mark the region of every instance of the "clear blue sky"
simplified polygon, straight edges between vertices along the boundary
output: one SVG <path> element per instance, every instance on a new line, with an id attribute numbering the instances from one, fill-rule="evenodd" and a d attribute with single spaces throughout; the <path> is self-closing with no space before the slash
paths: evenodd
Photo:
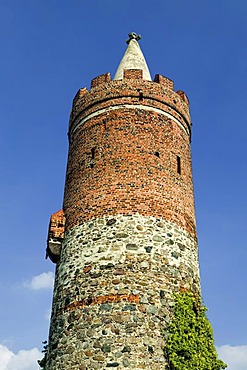
<path id="1" fill-rule="evenodd" d="M 192 145 L 195 192 L 203 296 L 214 331 L 217 346 L 230 345 L 219 349 L 226 358 L 232 350 L 232 359 L 241 357 L 240 352 L 246 350 L 242 363 L 233 362 L 229 370 L 243 370 L 247 368 L 247 306 L 246 288 L 247 284 L 246 212 L 247 208 L 247 165 L 246 153 L 247 131 L 247 0 L 172 0 L 90 0 L 0 0 L 0 114 L 1 122 L 0 149 L 0 210 L 1 232 L 0 287 L 0 356 L 12 356 L 0 370 L 36 370 L 38 366 L 27 363 L 21 367 L 20 350 L 25 350 L 28 356 L 33 348 L 42 349 L 41 341 L 47 339 L 49 323 L 47 318 L 52 296 L 50 272 L 55 270 L 52 263 L 44 259 L 48 224 L 50 215 L 61 208 L 67 155 L 67 127 L 73 97 L 79 88 L 90 85 L 91 78 L 110 71 L 113 76 L 126 47 L 125 41 L 129 32 L 134 31 L 143 35 L 140 44 L 153 77 L 157 72 L 174 80 L 176 89 L 184 90 L 190 98 L 193 127 Z M 19 359 L 19 366 L 15 365 L 15 360 Z"/>

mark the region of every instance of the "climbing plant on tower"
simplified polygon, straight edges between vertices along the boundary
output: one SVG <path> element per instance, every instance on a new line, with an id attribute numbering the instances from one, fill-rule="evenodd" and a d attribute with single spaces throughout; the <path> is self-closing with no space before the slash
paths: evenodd
<path id="1" fill-rule="evenodd" d="M 206 316 L 206 306 L 202 305 L 201 300 L 192 293 L 187 291 L 183 291 L 175 295 L 175 303 L 173 313 L 173 318 L 168 326 L 168 336 L 166 339 L 166 344 L 165 353 L 169 366 L 169 370 L 193 370 L 197 369 L 204 370 L 219 370 L 224 369 L 228 366 L 224 362 L 219 359 L 215 348 L 212 328 L 210 323 Z"/>

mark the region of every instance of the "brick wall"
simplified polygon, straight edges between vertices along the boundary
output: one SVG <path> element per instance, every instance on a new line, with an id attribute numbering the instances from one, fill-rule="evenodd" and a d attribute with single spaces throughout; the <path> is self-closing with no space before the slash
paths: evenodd
<path id="1" fill-rule="evenodd" d="M 156 76 L 154 83 L 140 79 L 140 71 L 127 70 L 125 74 L 126 78 L 121 81 L 111 81 L 108 73 L 93 80 L 91 91 L 77 94 L 72 110 L 69 131 L 70 143 L 64 203 L 67 230 L 74 226 L 92 218 L 100 217 L 106 215 L 138 213 L 147 216 L 162 217 L 169 221 L 175 222 L 196 237 L 190 150 L 190 121 L 188 101 L 185 94 L 181 92 L 177 93 L 173 91 L 173 82 L 160 75 Z"/>

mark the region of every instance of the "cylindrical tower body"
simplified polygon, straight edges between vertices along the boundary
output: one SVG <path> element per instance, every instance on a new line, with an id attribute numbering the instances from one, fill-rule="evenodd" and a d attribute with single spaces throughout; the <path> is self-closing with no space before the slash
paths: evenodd
<path id="1" fill-rule="evenodd" d="M 66 218 L 65 235 L 57 265 L 49 344 L 45 370 L 77 370 L 114 368 L 121 369 L 165 369 L 164 348 L 165 344 L 163 332 L 170 317 L 174 293 L 184 288 L 196 292 L 200 292 L 190 147 L 191 126 L 188 99 L 182 91 L 174 92 L 172 81 L 160 75 L 156 75 L 154 82 L 142 79 L 142 69 L 126 69 L 122 80 L 111 80 L 109 73 L 92 80 L 91 90 L 81 89 L 74 99 L 69 131 L 69 153 L 63 210 Z"/>

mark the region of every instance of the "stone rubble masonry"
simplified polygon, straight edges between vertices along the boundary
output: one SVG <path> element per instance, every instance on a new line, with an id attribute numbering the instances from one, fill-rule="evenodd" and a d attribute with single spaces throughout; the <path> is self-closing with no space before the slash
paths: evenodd
<path id="1" fill-rule="evenodd" d="M 47 369 L 52 370 L 104 369 L 115 366 L 119 369 L 142 369 L 159 370 L 165 368 L 165 361 L 163 353 L 164 341 L 161 332 L 170 320 L 173 301 L 173 293 L 183 289 L 200 292 L 197 252 L 197 245 L 193 237 L 185 230 L 170 222 L 150 216 L 143 216 L 139 214 L 104 217 L 88 221 L 69 230 L 66 234 L 59 263 L 57 267 L 53 309 L 51 323 Z"/>
<path id="2" fill-rule="evenodd" d="M 80 89 L 74 98 L 69 127 L 69 151 L 63 208 L 65 221 L 65 234 L 60 253 L 52 259 L 57 265 L 47 359 L 45 370 L 83 370 L 115 368 L 120 369 L 147 369 L 156 370 L 165 369 L 167 364 L 164 355 L 165 338 L 162 334 L 171 318 L 175 292 L 185 289 L 200 293 L 198 258 L 190 148 L 191 128 L 188 97 L 180 90 L 175 93 L 173 82 L 164 76 L 156 75 L 154 81 L 142 80 L 142 70 L 124 70 L 123 80 L 112 80 L 109 73 L 97 77 L 91 81 L 91 90 Z"/>

